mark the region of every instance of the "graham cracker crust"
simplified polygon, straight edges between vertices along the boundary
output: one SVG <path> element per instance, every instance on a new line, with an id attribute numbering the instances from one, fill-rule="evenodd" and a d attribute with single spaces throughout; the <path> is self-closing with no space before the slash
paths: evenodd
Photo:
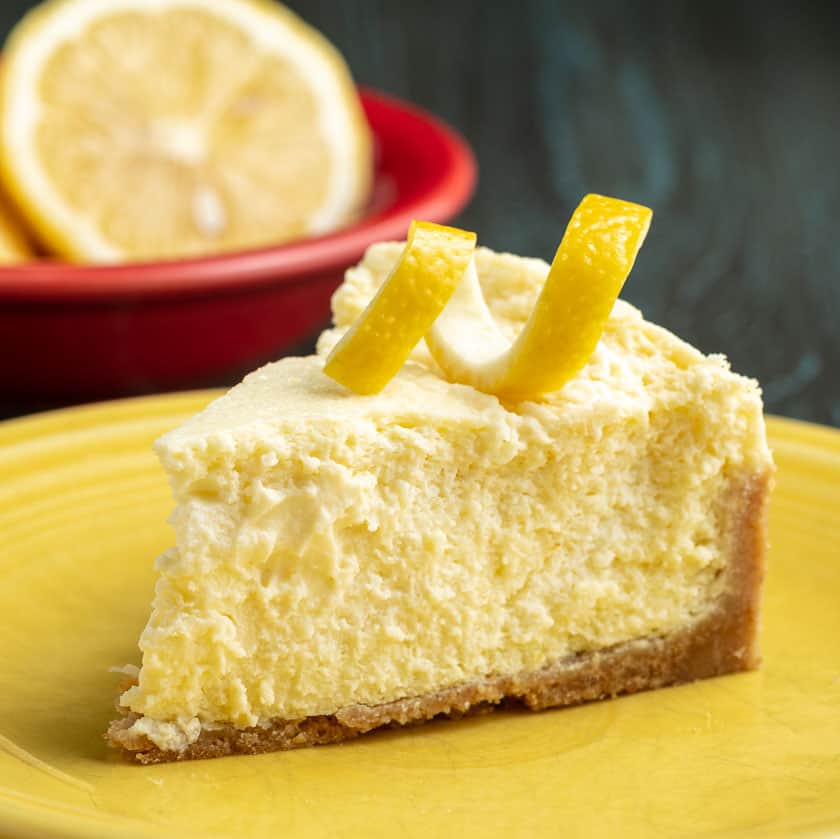
<path id="1" fill-rule="evenodd" d="M 267 752 L 342 742 L 377 728 L 414 725 L 439 716 L 456 717 L 493 710 L 499 704 L 520 706 L 534 711 L 572 705 L 752 669 L 760 664 L 758 641 L 760 598 L 766 558 L 766 509 L 773 473 L 768 470 L 736 483 L 726 503 L 731 549 L 723 590 L 715 605 L 695 623 L 667 635 L 632 641 L 601 650 L 571 655 L 534 671 L 491 676 L 426 695 L 405 698 L 377 706 L 353 705 L 338 710 L 334 715 L 308 717 L 295 720 L 276 719 L 263 726 L 239 729 L 228 723 L 203 729 L 196 741 L 180 752 L 161 750 L 145 737 L 127 732 L 138 717 L 134 712 L 112 722 L 105 737 L 130 760 L 145 764 Z"/>

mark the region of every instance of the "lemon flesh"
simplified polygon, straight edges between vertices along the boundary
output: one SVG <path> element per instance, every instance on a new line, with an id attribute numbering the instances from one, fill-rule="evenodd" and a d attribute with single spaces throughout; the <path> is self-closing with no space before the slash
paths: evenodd
<path id="1" fill-rule="evenodd" d="M 358 394 L 378 393 L 399 371 L 414 348 L 423 337 L 443 310 L 464 275 L 475 248 L 476 235 L 466 231 L 425 222 L 412 222 L 405 248 L 397 264 L 370 303 L 328 356 L 324 369 L 325 373 Z"/>
<path id="2" fill-rule="evenodd" d="M 28 15 L 14 31 L 4 53 L 0 143 L 0 166 L 7 189 L 41 239 L 57 254 L 80 260 L 105 261 L 175 257 L 260 246 L 329 231 L 353 218 L 368 197 L 372 174 L 371 138 L 349 72 L 339 54 L 323 37 L 279 4 L 250 0 L 51 0 Z"/>

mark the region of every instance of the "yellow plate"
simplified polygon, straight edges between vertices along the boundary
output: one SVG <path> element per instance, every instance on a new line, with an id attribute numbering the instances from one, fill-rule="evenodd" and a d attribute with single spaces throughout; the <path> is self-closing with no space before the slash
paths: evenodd
<path id="1" fill-rule="evenodd" d="M 104 404 L 0 424 L 0 837 L 379 836 L 515 835 L 530 836 L 824 836 L 840 832 L 840 511 L 840 432 L 773 418 L 769 428 L 779 468 L 778 485 L 771 507 L 771 561 L 766 601 L 763 670 L 567 710 L 538 714 L 506 713 L 374 735 L 344 745 L 285 753 L 148 767 L 126 765 L 107 750 L 100 736 L 111 718 L 117 679 L 109 665 L 139 660 L 135 642 L 147 616 L 153 585 L 152 558 L 170 543 L 168 486 L 149 449 L 152 439 L 203 406 L 211 395 L 203 393 Z"/>

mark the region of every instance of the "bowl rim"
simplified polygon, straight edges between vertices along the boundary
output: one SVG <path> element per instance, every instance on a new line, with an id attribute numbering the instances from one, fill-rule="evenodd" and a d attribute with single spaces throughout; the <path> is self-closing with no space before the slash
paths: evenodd
<path id="1" fill-rule="evenodd" d="M 183 259 L 113 264 L 78 264 L 46 260 L 11 266 L 0 266 L 0 302 L 108 302 L 120 299 L 174 297 L 194 294 L 221 293 L 266 285 L 297 284 L 312 276 L 347 264 L 359 258 L 367 246 L 373 242 L 403 237 L 410 221 L 416 217 L 439 222 L 457 213 L 471 197 L 477 181 L 477 163 L 472 149 L 460 133 L 424 109 L 392 95 L 360 85 L 358 89 L 363 104 L 382 108 L 392 114 L 412 117 L 444 150 L 442 166 L 434 181 L 422 192 L 395 208 L 388 208 L 331 233 L 282 245 Z"/>

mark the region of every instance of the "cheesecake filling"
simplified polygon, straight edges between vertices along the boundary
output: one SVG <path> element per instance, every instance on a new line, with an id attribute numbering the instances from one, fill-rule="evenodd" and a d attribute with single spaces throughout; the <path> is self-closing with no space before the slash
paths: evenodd
<path id="1" fill-rule="evenodd" d="M 511 413 L 491 397 L 469 395 L 485 404 L 445 418 L 427 415 L 428 392 L 417 386 L 413 411 L 320 421 L 315 417 L 258 433 L 212 431 L 191 441 L 171 439 L 159 447 L 179 500 L 173 519 L 177 547 L 160 557 L 154 612 L 140 642 L 144 655 L 138 686 L 125 693 L 122 703 L 143 716 L 136 729 L 161 748 L 177 750 L 197 738 L 202 724 L 228 720 L 243 728 L 271 719 L 327 714 L 351 704 L 379 704 L 496 674 L 531 670 L 572 653 L 601 648 L 634 638 L 665 634 L 701 616 L 719 593 L 728 546 L 724 543 L 727 481 L 748 466 L 736 455 L 753 419 L 746 410 L 721 412 L 717 422 L 702 421 L 715 397 L 723 408 L 731 395 L 714 391 L 672 410 L 640 410 L 620 421 L 551 427 L 536 405 L 531 413 Z M 318 359 L 288 360 L 260 375 L 287 395 L 321 375 Z M 392 397 L 405 406 L 413 390 L 410 375 Z M 414 377 L 440 382 L 434 374 L 418 369 Z M 330 399 L 343 400 L 337 385 Z"/>
<path id="2" fill-rule="evenodd" d="M 566 656 L 672 632 L 705 616 L 727 584 L 729 488 L 769 465 L 758 385 L 730 372 L 722 357 L 706 357 L 619 302 L 589 366 L 563 390 L 540 401 L 507 405 L 472 388 L 445 382 L 421 349 L 380 395 L 357 398 L 323 375 L 321 357 L 292 358 L 266 366 L 155 446 L 175 492 L 175 547 L 161 556 L 152 616 L 140 640 L 143 661 L 138 683 L 122 696 L 122 705 L 139 715 L 130 732 L 174 752 L 197 740 L 202 729 L 226 722 L 244 728 L 418 696 L 492 675 L 532 671 Z M 512 329 L 541 283 L 542 262 L 481 254 L 476 258 L 489 304 L 503 326 Z M 388 270 L 387 245 L 369 255 L 337 295 L 336 321 L 340 331 Z M 341 332 L 324 335 L 321 351 Z"/>

